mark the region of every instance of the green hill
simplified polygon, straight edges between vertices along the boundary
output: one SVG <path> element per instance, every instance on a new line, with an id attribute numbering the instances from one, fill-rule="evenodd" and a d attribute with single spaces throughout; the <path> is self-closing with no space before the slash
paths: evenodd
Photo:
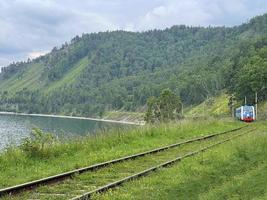
<path id="1" fill-rule="evenodd" d="M 11 111 L 45 113 L 56 113 L 88 116 L 101 115 L 105 112 L 115 110 L 136 111 L 144 106 L 148 97 L 153 95 L 158 96 L 162 89 L 169 88 L 179 95 L 185 106 L 195 105 L 201 103 L 209 97 L 218 95 L 223 90 L 235 94 L 236 98 L 241 99 L 245 94 L 251 103 L 253 93 L 257 90 L 261 102 L 267 98 L 267 19 L 267 14 L 251 19 L 248 23 L 233 27 L 201 27 L 175 26 L 162 30 L 154 30 L 143 32 L 132 32 L 120 31 L 93 33 L 75 37 L 68 43 L 59 48 L 55 48 L 49 53 L 31 61 L 14 63 L 3 69 L 0 75 L 0 110 Z"/>

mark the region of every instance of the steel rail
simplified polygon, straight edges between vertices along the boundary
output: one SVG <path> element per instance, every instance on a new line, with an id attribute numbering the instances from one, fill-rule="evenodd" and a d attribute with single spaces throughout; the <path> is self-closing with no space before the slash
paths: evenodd
<path id="1" fill-rule="evenodd" d="M 46 185 L 50 183 L 54 183 L 73 176 L 76 174 L 80 174 L 89 171 L 93 171 L 107 166 L 113 164 L 136 158 L 141 157 L 163 151 L 172 148 L 197 141 L 203 140 L 221 135 L 240 130 L 248 126 L 248 125 L 226 131 L 218 133 L 208 135 L 191 139 L 181 142 L 162 147 L 147 151 L 127 156 L 112 160 L 100 163 L 70 171 L 52 176 L 32 181 L 17 185 L 1 189 L 0 190 L 0 197 L 4 196 L 9 194 L 18 193 L 24 190 L 27 190 L 35 188 L 42 185 Z"/>
<path id="2" fill-rule="evenodd" d="M 138 178 L 141 177 L 143 177 L 154 171 L 161 169 L 159 168 L 164 168 L 174 164 L 177 162 L 181 161 L 186 158 L 189 157 L 193 156 L 200 153 L 208 150 L 216 146 L 227 142 L 234 139 L 235 138 L 239 137 L 251 132 L 256 129 L 252 129 L 244 133 L 239 134 L 216 143 L 210 145 L 195 151 L 188 153 L 184 155 L 158 165 L 145 170 L 140 172 L 124 178 L 117 181 L 113 182 L 94 190 L 78 196 L 71 199 L 69 200 L 87 200 L 91 199 L 92 195 L 99 193 L 102 193 L 110 189 L 121 186 L 122 184 Z"/>

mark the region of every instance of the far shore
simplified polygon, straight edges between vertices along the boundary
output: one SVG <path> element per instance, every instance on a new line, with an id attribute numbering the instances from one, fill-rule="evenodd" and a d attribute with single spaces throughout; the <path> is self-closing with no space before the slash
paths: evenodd
<path id="1" fill-rule="evenodd" d="M 136 125 L 143 125 L 146 123 L 144 122 L 137 122 L 125 121 L 121 120 L 119 121 L 117 120 L 96 118 L 86 117 L 67 116 L 63 115 L 59 115 L 41 114 L 32 114 L 24 113 L 6 112 L 0 112 L 0 115 L 11 115 L 28 116 L 46 117 L 62 118 L 71 119 L 80 119 L 85 120 L 98 121 L 102 122 L 117 123 L 123 124 Z"/>

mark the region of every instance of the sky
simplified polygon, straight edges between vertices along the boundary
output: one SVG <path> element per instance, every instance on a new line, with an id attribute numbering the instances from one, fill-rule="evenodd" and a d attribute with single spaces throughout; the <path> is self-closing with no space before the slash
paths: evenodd
<path id="1" fill-rule="evenodd" d="M 239 25 L 246 22 L 254 16 L 263 14 L 267 12 L 267 0 L 0 0 L 0 68 L 7 65 L 12 62 L 25 60 L 35 58 L 48 52 L 53 48 L 71 40 L 74 36 L 94 32 L 113 30 L 142 31 L 153 29 L 164 29 L 164 28 L 182 24 L 196 26 L 230 26 Z"/>

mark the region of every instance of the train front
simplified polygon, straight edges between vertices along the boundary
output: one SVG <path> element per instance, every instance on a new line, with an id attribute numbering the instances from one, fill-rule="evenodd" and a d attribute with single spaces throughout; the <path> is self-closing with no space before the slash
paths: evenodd
<path id="1" fill-rule="evenodd" d="M 254 106 L 244 106 L 243 111 L 243 121 L 247 122 L 251 122 L 255 120 L 255 113 Z"/>

